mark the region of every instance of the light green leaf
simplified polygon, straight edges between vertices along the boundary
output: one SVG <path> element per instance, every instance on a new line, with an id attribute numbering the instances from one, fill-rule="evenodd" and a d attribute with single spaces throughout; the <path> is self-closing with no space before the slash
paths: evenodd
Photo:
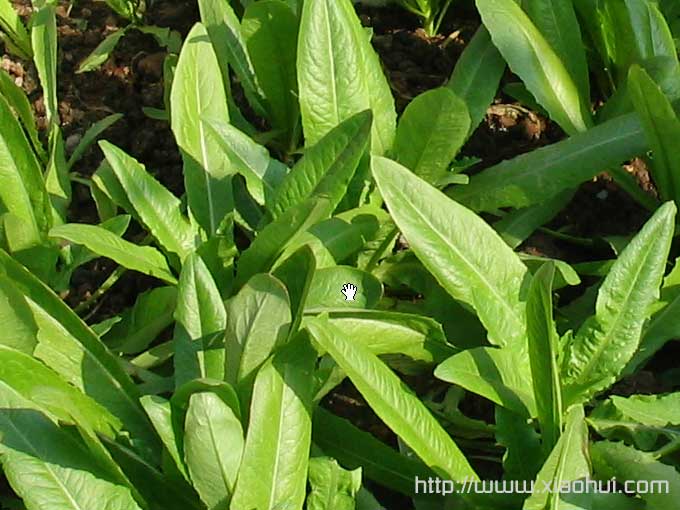
<path id="1" fill-rule="evenodd" d="M 123 114 L 117 114 L 109 115 L 91 125 L 87 130 L 69 158 L 67 165 L 69 169 L 82 157 L 85 152 L 98 137 L 103 132 L 123 117 Z"/>
<path id="2" fill-rule="evenodd" d="M 16 392 L 51 414 L 63 422 L 74 422 L 89 429 L 113 438 L 121 430 L 121 422 L 103 407 L 58 376 L 55 372 L 31 356 L 0 344 L 0 380 Z"/>
<path id="3" fill-rule="evenodd" d="M 215 394 L 203 392 L 192 395 L 186 417 L 184 441 L 186 462 L 193 485 L 209 510 L 222 510 L 227 508 L 236 480 L 243 450 L 243 430 L 240 422 L 230 407 Z"/>
<path id="4" fill-rule="evenodd" d="M 151 289 L 138 295 L 133 307 L 124 311 L 119 318 L 119 322 L 112 326 L 109 332 L 102 336 L 107 345 L 118 352 L 129 354 L 136 354 L 146 350 L 149 346 L 172 322 L 177 300 L 177 290 L 173 285 Z"/>
<path id="5" fill-rule="evenodd" d="M 299 120 L 299 106 L 298 102 L 296 64 L 298 21 L 296 14 L 289 6 L 278 0 L 266 0 L 252 3 L 246 8 L 242 21 L 242 32 L 252 63 L 266 102 L 265 106 L 273 129 L 283 131 L 282 138 L 289 148 L 295 142 L 295 135 Z M 277 58 L 271 59 L 274 54 Z"/>
<path id="6" fill-rule="evenodd" d="M 3 439 L 0 448 L 3 470 L 13 490 L 22 498 L 27 510 L 80 510 L 94 506 L 113 510 L 140 510 L 129 489 L 112 483 L 106 480 L 101 470 L 89 455 L 83 444 L 52 422 L 33 405 L 9 387 L 0 382 L 0 430 Z"/>
<path id="7" fill-rule="evenodd" d="M 284 284 L 288 292 L 290 303 L 290 308 L 293 320 L 289 329 L 289 336 L 296 334 L 301 323 L 305 305 L 312 279 L 316 269 L 316 261 L 313 251 L 307 246 L 303 246 L 288 257 L 274 270 L 273 275 Z"/>
<path id="8" fill-rule="evenodd" d="M 259 274 L 250 279 L 237 295 L 226 303 L 227 319 L 225 338 L 226 360 L 225 379 L 238 389 L 243 402 L 247 404 L 249 400 L 250 390 L 257 371 L 274 350 L 287 339 L 291 322 L 291 314 L 287 290 L 275 277 L 265 274 Z"/>
<path id="9" fill-rule="evenodd" d="M 248 52 L 239 21 L 229 2 L 222 0 L 199 0 L 198 4 L 202 22 L 205 26 L 209 34 L 223 73 L 228 69 L 227 64 L 231 66 L 238 77 L 245 93 L 248 101 L 258 115 L 265 117 L 267 112 L 261 88 Z M 229 75 L 225 74 L 222 79 L 229 80 Z M 225 90 L 229 90 L 229 85 L 225 85 Z"/>
<path id="10" fill-rule="evenodd" d="M 334 209 L 339 204 L 355 172 L 368 143 L 373 115 L 369 110 L 351 116 L 334 127 L 313 146 L 306 150 L 303 157 L 283 180 L 276 193 L 269 208 L 274 218 L 278 218 L 289 209 L 299 204 L 309 197 L 322 195 L 329 198 Z"/>
<path id="11" fill-rule="evenodd" d="M 473 308 L 488 331 L 490 341 L 497 345 L 509 345 L 522 350 L 526 344 L 524 306 L 521 300 L 522 286 L 528 271 L 518 257 L 503 241 L 490 226 L 474 213 L 450 199 L 400 165 L 384 158 L 373 158 L 373 173 L 381 193 L 391 212 L 393 219 L 419 259 L 451 296 Z"/>
<path id="12" fill-rule="evenodd" d="M 180 207 L 180 201 L 165 188 L 146 171 L 145 167 L 121 150 L 108 142 L 103 141 L 99 144 L 120 186 L 124 192 L 125 201 L 129 202 L 135 213 L 161 245 L 170 252 L 177 254 L 182 260 L 193 249 L 194 245 L 195 232 L 193 228 L 182 214 Z"/>
<path id="13" fill-rule="evenodd" d="M 171 97 L 171 127 L 182 154 L 184 165 L 184 179 L 190 211 L 209 236 L 214 235 L 223 218 L 234 209 L 231 180 L 234 171 L 211 133 L 206 129 L 204 117 L 208 115 L 224 121 L 229 121 L 229 110 L 225 90 L 221 85 L 219 64 L 205 27 L 198 22 L 192 29 L 186 39 L 179 57 L 172 84 Z M 227 7 L 227 2 L 220 2 Z"/>
<path id="14" fill-rule="evenodd" d="M 434 185 L 447 175 L 449 166 L 467 138 L 470 127 L 470 118 L 465 103 L 448 88 L 435 88 L 421 94 L 411 101 L 400 118 L 392 151 L 395 160 L 429 183 Z"/>
<path id="15" fill-rule="evenodd" d="M 11 214 L 18 227 L 19 236 L 11 239 L 9 231 L 5 231 L 10 249 L 16 251 L 40 244 L 50 224 L 49 201 L 39 163 L 25 136 L 19 123 L 11 111 L 10 105 L 4 97 L 0 96 L 0 123 L 3 127 L 0 133 L 0 179 L 3 183 L 0 187 L 0 211 Z"/>
<path id="16" fill-rule="evenodd" d="M 418 398 L 389 368 L 364 346 L 353 342 L 324 317 L 308 321 L 307 328 L 321 348 L 327 351 L 345 372 L 376 414 L 432 469 L 441 476 L 458 481 L 463 479 L 474 480 L 477 476 L 462 453 L 450 437 Z"/>
<path id="17" fill-rule="evenodd" d="M 642 123 L 646 139 L 652 152 L 652 176 L 662 199 L 680 201 L 680 162 L 676 156 L 676 147 L 677 141 L 680 137 L 680 121 L 671 104 L 662 91 L 644 70 L 638 66 L 632 66 L 629 73 L 628 86 L 628 92 Z"/>
<path id="18" fill-rule="evenodd" d="M 218 143 L 232 167 L 245 178 L 248 191 L 260 205 L 268 204 L 273 198 L 279 185 L 288 172 L 288 168 L 282 163 L 270 156 L 266 148 L 252 140 L 249 136 L 230 124 L 214 118 L 205 119 L 205 125 Z"/>
<path id="19" fill-rule="evenodd" d="M 10 279 L 18 291 L 26 297 L 38 328 L 38 343 L 34 355 L 58 373 L 66 380 L 86 393 L 118 418 L 132 435 L 133 441 L 139 440 L 140 446 L 153 448 L 156 441 L 147 419 L 138 403 L 139 393 L 130 378 L 124 371 L 116 357 L 111 354 L 87 325 L 54 293 L 26 269 L 0 250 L 0 274 Z"/>
<path id="20" fill-rule="evenodd" d="M 536 406 L 533 393 L 530 364 L 527 355 L 520 355 L 516 349 L 504 348 L 477 347 L 463 351 L 453 356 L 439 365 L 434 372 L 436 377 L 451 383 L 456 384 L 472 392 L 482 396 L 522 416 L 536 417 Z"/>
<path id="21" fill-rule="evenodd" d="M 169 267 L 165 258 L 159 251 L 151 247 L 136 245 L 125 240 L 108 230 L 94 225 L 78 224 L 67 224 L 52 228 L 49 233 L 50 237 L 65 239 L 69 242 L 84 246 L 98 255 L 111 259 L 125 268 L 143 273 L 163 280 L 172 284 L 178 283 Z"/>
<path id="22" fill-rule="evenodd" d="M 513 72 L 520 76 L 527 88 L 558 124 L 569 134 L 586 131 L 592 122 L 589 111 L 583 107 L 588 103 L 586 98 L 580 98 L 578 89 L 564 64 L 523 10 L 514 0 L 476 0 L 476 4 L 484 24 L 489 31 L 494 43 L 506 60 Z"/>
<path id="23" fill-rule="evenodd" d="M 563 64 L 577 88 L 580 97 L 583 102 L 583 110 L 588 112 L 590 100 L 590 89 L 585 47 L 581 35 L 581 31 L 572 0 L 528 0 L 524 4 L 526 12 L 552 49 Z"/>
<path id="24" fill-rule="evenodd" d="M 332 129 L 350 116 L 370 108 L 375 118 L 372 130 L 371 152 L 382 155 L 391 147 L 394 136 L 396 114 L 394 110 L 394 101 L 376 55 L 349 0 L 314 0 L 303 4 L 299 38 L 297 67 L 302 121 L 307 146 L 313 145 Z"/>
<path id="25" fill-rule="evenodd" d="M 309 460 L 309 483 L 311 490 L 306 503 L 306 510 L 355 510 L 356 498 L 358 492 L 361 487 L 361 469 L 348 471 L 340 467 L 336 460 L 326 457 L 315 457 Z"/>
<path id="26" fill-rule="evenodd" d="M 16 55 L 25 60 L 30 60 L 33 54 L 31 44 L 31 39 L 18 14 L 9 0 L 0 0 L 0 32 L 4 32 L 5 36 L 0 35 L 5 42 L 9 51 L 13 50 Z"/>
<path id="27" fill-rule="evenodd" d="M 572 189 L 610 167 L 616 166 L 646 151 L 647 147 L 640 122 L 636 115 L 631 114 L 618 117 L 560 142 L 530 152 L 502 162 L 471 177 L 469 184 L 452 188 L 447 194 L 464 205 L 476 211 L 492 211 L 504 207 L 521 208 L 545 201 L 546 197 L 552 197 L 566 190 Z"/>
<path id="28" fill-rule="evenodd" d="M 309 228 L 318 223 L 329 218 L 335 208 L 334 202 L 327 197 L 311 197 L 300 204 L 290 208 L 276 220 L 266 226 L 257 236 L 248 248 L 242 253 L 238 263 L 237 276 L 237 286 L 243 285 L 249 278 L 258 273 L 269 271 L 285 251 L 287 247 L 294 244 Z"/>
<path id="29" fill-rule="evenodd" d="M 675 468 L 658 461 L 652 454 L 640 451 L 620 443 L 615 443 L 602 441 L 592 445 L 591 452 L 594 469 L 598 476 L 607 479 L 615 477 L 620 481 L 649 482 L 640 484 L 641 487 L 647 487 L 651 489 L 638 495 L 646 504 L 644 508 L 648 510 L 666 510 L 677 505 L 677 495 L 680 490 L 680 475 Z M 636 484 L 632 484 L 634 489 Z"/>
<path id="30" fill-rule="evenodd" d="M 495 97 L 502 76 L 506 66 L 505 61 L 492 42 L 488 31 L 482 24 L 463 51 L 446 86 L 465 102 L 471 119 L 469 134 L 478 126 Z"/>
<path id="31" fill-rule="evenodd" d="M 544 487 L 544 484 L 549 484 L 553 488 L 561 488 L 565 482 L 570 482 L 590 476 L 590 467 L 587 455 L 588 439 L 588 433 L 584 418 L 584 411 L 582 406 L 574 406 L 566 414 L 564 432 L 559 439 L 539 473 L 536 480 L 536 487 Z M 531 495 L 525 502 L 522 510 L 567 510 L 568 508 L 561 500 L 560 494 L 552 493 L 542 490 Z"/>
<path id="32" fill-rule="evenodd" d="M 189 477 L 182 453 L 183 446 L 180 442 L 181 438 L 178 438 L 173 425 L 172 412 L 170 402 L 160 397 L 153 395 L 146 395 L 140 398 L 140 402 L 167 451 L 174 462 L 176 467 L 185 479 L 189 482 Z"/>
<path id="33" fill-rule="evenodd" d="M 585 322 L 571 342 L 566 345 L 561 362 L 561 367 L 565 405 L 584 402 L 596 393 L 610 386 L 619 376 L 638 348 L 643 325 L 648 316 L 650 306 L 658 296 L 673 233 L 676 208 L 672 202 L 668 202 L 659 209 L 627 246 L 612 267 L 599 290 L 596 305 L 596 314 Z"/>
<path id="34" fill-rule="evenodd" d="M 31 38 L 34 55 L 34 60 L 43 92 L 47 121 L 48 126 L 53 123 L 60 124 L 57 100 L 57 35 L 55 6 L 47 4 L 33 15 L 31 21 Z"/>
<path id="35" fill-rule="evenodd" d="M 115 31 L 106 36 L 88 56 L 82 61 L 77 70 L 76 73 L 81 73 L 93 71 L 98 69 L 106 62 L 120 40 L 126 33 L 126 29 L 124 28 Z"/>
<path id="36" fill-rule="evenodd" d="M 198 378 L 211 378 L 221 380 L 224 376 L 225 357 L 223 339 L 227 318 L 224 305 L 217 287 L 207 267 L 198 255 L 192 254 L 185 260 L 180 277 L 177 304 L 174 316 L 176 320 L 174 335 L 175 353 L 175 386 L 179 387 L 187 381 Z"/>
<path id="37" fill-rule="evenodd" d="M 532 377 L 533 387 L 538 419 L 542 434 L 542 443 L 547 452 L 551 451 L 560 436 L 562 428 L 562 408 L 561 387 L 557 362 L 558 343 L 559 339 L 553 319 L 553 310 L 552 293 L 555 268 L 553 263 L 547 261 L 536 273 L 532 278 L 528 294 L 526 307 L 527 321 L 528 348 Z"/>
<path id="38" fill-rule="evenodd" d="M 15 83 L 13 78 L 3 69 L 0 72 L 0 94 L 5 97 L 26 131 L 30 139 L 33 148 L 38 156 L 43 162 L 47 161 L 47 155 L 39 138 L 35 119 L 32 107 L 24 90 Z M 0 11 L 4 8 L 0 5 Z"/>
<path id="39" fill-rule="evenodd" d="M 229 510 L 276 510 L 280 508 L 302 508 L 306 493 L 307 469 L 311 440 L 311 405 L 313 393 L 313 373 L 317 355 L 305 336 L 298 337 L 285 347 L 259 370 L 255 382 L 247 436 L 237 483 Z"/>
<path id="40" fill-rule="evenodd" d="M 38 329 L 25 296 L 18 290 L 10 279 L 3 275 L 0 279 L 0 322 L 3 328 L 3 337 L 0 345 L 15 349 L 26 354 L 32 354 L 37 342 L 37 335 Z"/>
<path id="41" fill-rule="evenodd" d="M 337 266 L 317 270 L 314 274 L 306 301 L 305 308 L 305 313 L 316 313 L 331 309 L 359 309 L 374 308 L 382 296 L 383 291 L 381 282 L 371 274 L 349 266 Z M 353 301 L 346 299 L 342 291 L 343 287 L 347 282 L 358 287 Z"/>

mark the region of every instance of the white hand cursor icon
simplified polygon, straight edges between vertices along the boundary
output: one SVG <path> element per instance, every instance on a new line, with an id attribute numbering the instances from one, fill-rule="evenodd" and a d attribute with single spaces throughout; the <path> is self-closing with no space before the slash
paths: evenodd
<path id="1" fill-rule="evenodd" d="M 355 301 L 355 296 L 358 289 L 356 286 L 351 283 L 347 283 L 343 285 L 342 289 L 342 293 L 345 297 L 345 301 Z"/>

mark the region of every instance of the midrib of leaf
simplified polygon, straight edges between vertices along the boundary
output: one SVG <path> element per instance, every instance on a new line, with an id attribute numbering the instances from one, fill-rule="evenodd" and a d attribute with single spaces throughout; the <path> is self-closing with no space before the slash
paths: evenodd
<path id="1" fill-rule="evenodd" d="M 453 245 L 449 243 L 447 239 L 440 234 L 438 230 L 429 220 L 426 216 L 425 216 L 407 200 L 408 198 L 401 189 L 395 187 L 394 189 L 404 198 L 403 203 L 408 205 L 410 209 L 416 213 L 430 228 L 433 233 L 447 246 L 452 249 L 472 272 L 484 283 L 487 288 L 507 311 L 515 320 L 517 324 L 517 331 L 522 332 L 525 328 L 522 319 L 518 316 L 517 312 L 509 305 L 504 297 L 499 295 L 497 289 L 491 285 L 484 275 L 478 271 L 476 267 L 464 256 L 462 252 Z M 522 336 L 521 332 L 518 336 Z"/>
<path id="2" fill-rule="evenodd" d="M 218 444 L 213 426 L 213 422 L 210 418 L 206 408 L 207 423 L 211 441 L 214 447 L 215 456 L 219 467 L 221 477 L 227 492 L 230 492 L 230 484 L 227 478 L 226 472 L 226 468 L 223 463 L 217 444 Z"/>
<path id="3" fill-rule="evenodd" d="M 649 254 L 654 243 L 647 243 L 647 248 L 643 263 L 638 264 L 635 272 L 635 276 L 627 290 L 623 306 L 619 310 L 615 317 L 614 324 L 606 334 L 603 341 L 599 342 L 593 354 L 589 356 L 589 360 L 586 364 L 583 370 L 578 373 L 576 377 L 581 379 L 587 381 L 590 374 L 599 361 L 600 357 L 605 349 L 609 347 L 613 333 L 618 330 L 618 325 L 624 314 L 623 311 L 627 310 L 629 301 L 632 297 L 633 291 L 637 284 L 639 276 L 646 264 Z"/>
<path id="4" fill-rule="evenodd" d="M 38 452 L 28 438 L 23 433 L 20 429 L 16 427 L 12 420 L 5 418 L 4 420 L 21 438 L 34 456 L 36 458 L 40 460 L 45 469 L 64 495 L 76 510 L 88 510 L 79 505 L 76 500 L 74 500 L 68 489 L 61 481 L 57 475 L 53 470 L 50 463 L 43 460 Z"/>
<path id="5" fill-rule="evenodd" d="M 338 97 L 336 79 L 336 70 L 335 68 L 336 64 L 332 47 L 332 31 L 330 26 L 329 11 L 327 2 L 322 2 L 324 13 L 324 19 L 328 45 L 328 58 L 329 56 L 332 90 L 332 103 L 335 117 L 334 122 L 337 125 L 340 121 L 340 117 L 338 101 Z"/>
<path id="6" fill-rule="evenodd" d="M 272 481 L 273 483 L 270 492 L 267 510 L 272 509 L 276 494 L 276 490 L 277 486 L 276 481 L 279 468 L 282 432 L 283 426 L 282 428 L 284 413 L 282 407 L 283 403 L 283 399 L 286 392 L 286 385 L 285 381 L 290 367 L 286 362 L 283 374 L 279 374 L 281 381 L 280 397 L 278 400 L 278 411 L 277 438 L 275 456 L 272 472 Z M 276 368 L 272 364 L 272 369 L 277 372 Z"/>
<path id="7" fill-rule="evenodd" d="M 576 432 L 576 425 L 568 429 L 564 444 L 561 449 L 556 472 L 556 476 L 561 486 L 566 468 L 564 459 L 568 452 L 572 448 L 569 448 L 573 440 L 573 437 Z M 560 496 L 554 494 L 550 496 L 550 510 L 559 510 Z"/>
<path id="8" fill-rule="evenodd" d="M 207 191 L 207 200 L 209 211 L 209 218 L 211 234 L 216 231 L 216 225 L 214 217 L 214 206 L 210 183 L 208 158 L 205 140 L 206 140 L 206 135 L 203 124 L 203 120 L 199 117 L 198 121 L 202 162 L 202 171 L 206 186 Z M 198 76 L 197 75 L 195 82 L 195 91 L 197 103 L 197 111 L 202 112 L 201 93 Z"/>

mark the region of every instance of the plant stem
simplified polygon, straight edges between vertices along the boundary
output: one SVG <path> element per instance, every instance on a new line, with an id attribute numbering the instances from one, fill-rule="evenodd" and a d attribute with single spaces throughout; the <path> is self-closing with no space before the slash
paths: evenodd
<path id="1" fill-rule="evenodd" d="M 74 309 L 77 315 L 90 309 L 93 304 L 100 298 L 117 282 L 127 269 L 119 265 L 95 292 L 90 295 L 87 299 L 77 305 Z"/>

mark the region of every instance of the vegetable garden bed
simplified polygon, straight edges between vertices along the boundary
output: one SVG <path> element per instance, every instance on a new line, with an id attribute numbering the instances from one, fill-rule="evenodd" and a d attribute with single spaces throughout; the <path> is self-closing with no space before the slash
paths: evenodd
<path id="1" fill-rule="evenodd" d="M 680 137 L 680 5 L 674 0 L 399 0 L 394 2 L 337 0 L 57 1 L 0 0 L 0 32 L 4 46 L 0 77 L 0 417 L 1 508 L 36 510 L 64 509 L 397 510 L 463 509 L 474 510 L 674 510 L 680 493 L 680 400 L 677 355 L 680 336 L 676 205 L 680 199 L 680 160 L 674 151 Z"/>

